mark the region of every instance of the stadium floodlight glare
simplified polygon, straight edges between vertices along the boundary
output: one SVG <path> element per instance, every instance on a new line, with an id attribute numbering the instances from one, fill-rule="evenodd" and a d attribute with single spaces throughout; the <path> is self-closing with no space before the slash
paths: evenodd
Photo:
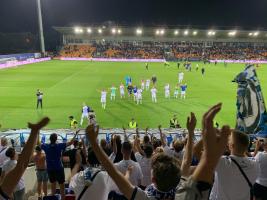
<path id="1" fill-rule="evenodd" d="M 163 28 L 160 32 L 161 36 L 162 35 L 166 32 L 165 31 Z"/>
<path id="2" fill-rule="evenodd" d="M 158 30 L 156 30 L 155 34 L 158 35 L 160 34 L 160 31 Z"/>
<path id="3" fill-rule="evenodd" d="M 251 32 L 247 35 L 252 36 L 254 34 Z"/>
<path id="4" fill-rule="evenodd" d="M 258 30 L 257 32 L 255 32 L 254 31 L 253 36 L 258 36 L 259 34 Z"/>
<path id="5" fill-rule="evenodd" d="M 88 34 L 92 33 L 92 29 L 90 28 L 88 28 L 87 31 L 87 33 L 90 33 Z"/>
<path id="6" fill-rule="evenodd" d="M 238 31 L 232 31 L 227 33 L 229 34 L 227 35 L 231 36 L 235 36 L 237 32 Z"/>
<path id="7" fill-rule="evenodd" d="M 74 31 L 76 34 L 80 34 L 83 33 L 83 29 L 78 27 L 76 27 L 75 29 L 74 27 Z"/>
<path id="8" fill-rule="evenodd" d="M 116 29 L 114 28 L 112 28 L 111 32 L 113 33 L 111 34 L 116 34 Z"/>
<path id="9" fill-rule="evenodd" d="M 194 36 L 198 34 L 197 30 L 196 32 L 195 30 L 193 33 Z"/>
<path id="10" fill-rule="evenodd" d="M 136 33 L 137 35 L 141 35 L 142 33 L 142 29 L 138 29 L 140 28 L 136 29 Z"/>
<path id="11" fill-rule="evenodd" d="M 188 29 L 187 31 L 186 29 L 184 32 L 184 35 L 188 35 L 189 33 Z"/>
<path id="12" fill-rule="evenodd" d="M 101 34 L 102 33 L 102 29 L 98 29 L 98 33 Z"/>
<path id="13" fill-rule="evenodd" d="M 122 30 L 121 32 L 121 29 L 118 29 L 117 32 L 119 34 L 121 34 Z"/>
<path id="14" fill-rule="evenodd" d="M 209 36 L 213 36 L 217 33 L 214 31 L 209 31 L 208 34 Z"/>
<path id="15" fill-rule="evenodd" d="M 174 32 L 174 35 L 178 35 L 179 33 L 178 29 L 177 31 L 176 29 Z"/>

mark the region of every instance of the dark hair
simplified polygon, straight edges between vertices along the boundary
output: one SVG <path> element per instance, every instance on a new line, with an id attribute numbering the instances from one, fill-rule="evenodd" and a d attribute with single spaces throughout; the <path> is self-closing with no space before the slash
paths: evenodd
<path id="1" fill-rule="evenodd" d="M 13 158 L 15 155 L 15 149 L 13 147 L 9 147 L 6 151 L 5 155 L 10 158 Z"/>
<path id="2" fill-rule="evenodd" d="M 161 146 L 162 145 L 160 140 L 158 139 L 154 139 L 156 140 L 153 140 L 152 146 L 153 144 L 153 149 L 157 149 L 156 148 Z"/>
<path id="3" fill-rule="evenodd" d="M 143 139 L 144 143 L 146 144 L 150 142 L 150 139 L 148 135 L 145 135 Z"/>
<path id="4" fill-rule="evenodd" d="M 73 119 L 74 117 L 73 116 L 69 116 L 69 119 Z"/>
<path id="5" fill-rule="evenodd" d="M 55 144 L 57 140 L 57 134 L 56 133 L 52 133 L 50 136 L 50 140 L 51 144 Z"/>
<path id="6" fill-rule="evenodd" d="M 158 190 L 165 192 L 167 192 L 175 188 L 176 188 L 180 181 L 181 173 L 178 160 L 173 157 L 168 156 L 164 153 L 160 153 L 155 155 L 152 159 L 152 163 L 151 164 L 153 172 L 153 178 L 155 179 L 155 183 Z"/>
<path id="7" fill-rule="evenodd" d="M 122 145 L 122 152 L 129 153 L 129 155 L 132 151 L 132 146 L 130 142 L 126 141 L 127 142 L 123 142 Z"/>
<path id="8" fill-rule="evenodd" d="M 76 147 L 79 145 L 79 142 L 76 138 L 73 142 L 73 146 Z"/>
<path id="9" fill-rule="evenodd" d="M 146 157 L 149 158 L 152 156 L 153 152 L 153 146 L 150 144 L 145 144 L 143 147 L 144 152 Z"/>
<path id="10" fill-rule="evenodd" d="M 236 143 L 236 145 L 238 148 L 239 149 L 245 152 L 248 149 L 250 141 L 249 137 L 246 133 L 236 130 L 234 130 L 232 134 L 233 134 L 234 143 Z"/>
<path id="11" fill-rule="evenodd" d="M 38 144 L 35 148 L 35 150 L 40 152 L 41 151 L 43 150 L 41 148 Z"/>

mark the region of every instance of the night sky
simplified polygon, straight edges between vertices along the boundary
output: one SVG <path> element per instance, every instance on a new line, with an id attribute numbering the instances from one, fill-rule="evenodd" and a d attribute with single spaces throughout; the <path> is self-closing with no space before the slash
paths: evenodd
<path id="1" fill-rule="evenodd" d="M 43 18 L 45 31 L 49 29 L 53 26 L 61 26 L 103 23 L 110 20 L 119 24 L 136 26 L 155 25 L 179 25 L 209 27 L 220 27 L 224 26 L 231 27 L 241 27 L 247 29 L 255 29 L 267 27 L 267 0 L 41 0 L 43 8 Z M 22 32 L 24 31 L 36 33 L 37 29 L 36 0 L 0 0 L 0 32 Z"/>

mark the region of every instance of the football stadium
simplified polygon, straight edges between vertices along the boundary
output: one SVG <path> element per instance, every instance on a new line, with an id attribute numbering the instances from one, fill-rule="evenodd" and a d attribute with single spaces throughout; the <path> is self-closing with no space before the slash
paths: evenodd
<path id="1" fill-rule="evenodd" d="M 117 4 L 130 12 L 117 13 L 120 20 L 107 11 L 106 16 L 109 20 L 98 20 L 100 2 L 91 4 L 84 0 L 76 4 L 68 2 L 67 5 L 34 0 L 35 20 L 30 19 L 32 5 L 16 5 L 3 1 L 4 16 L 7 16 L 6 10 L 14 6 L 19 12 L 11 15 L 7 21 L 19 23 L 4 25 L 0 35 L 0 194 L 0 199 L 63 200 L 123 200 L 127 199 L 146 200 L 189 200 L 193 199 L 228 200 L 261 200 L 267 198 L 267 115 L 265 102 L 267 95 L 267 29 L 257 27 L 266 14 L 264 10 L 264 3 L 256 9 L 249 3 L 257 14 L 250 19 L 240 19 L 237 15 L 243 11 L 238 9 L 234 11 L 225 4 L 208 5 L 208 1 L 202 4 L 214 9 L 219 6 L 229 9 L 230 16 L 237 16 L 232 20 L 240 20 L 242 26 L 234 26 L 228 16 L 211 19 L 206 14 L 188 22 L 173 23 L 172 14 L 163 11 L 164 23 L 152 23 L 147 15 L 140 14 L 141 23 L 133 23 L 130 6 L 113 1 L 114 4 L 104 3 L 115 9 Z M 85 8 L 96 9 L 94 13 L 95 20 L 85 20 L 94 14 L 85 12 Z M 67 15 L 74 8 L 73 19 Z M 154 18 L 163 19 L 160 15 L 153 13 Z M 218 26 L 210 26 L 210 22 L 218 23 Z M 61 7 L 63 15 L 57 14 Z"/>

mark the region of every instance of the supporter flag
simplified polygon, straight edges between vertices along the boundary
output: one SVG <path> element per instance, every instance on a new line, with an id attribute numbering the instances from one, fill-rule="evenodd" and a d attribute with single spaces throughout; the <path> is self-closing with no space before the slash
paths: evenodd
<path id="1" fill-rule="evenodd" d="M 253 65 L 248 65 L 245 70 L 237 75 L 233 81 L 238 84 L 237 93 L 237 100 L 236 104 L 237 108 L 237 115 L 236 128 L 249 134 L 255 134 L 259 132 L 263 133 L 262 131 L 266 130 L 267 122 L 267 117 L 266 109 L 260 85 L 255 69 Z"/>

